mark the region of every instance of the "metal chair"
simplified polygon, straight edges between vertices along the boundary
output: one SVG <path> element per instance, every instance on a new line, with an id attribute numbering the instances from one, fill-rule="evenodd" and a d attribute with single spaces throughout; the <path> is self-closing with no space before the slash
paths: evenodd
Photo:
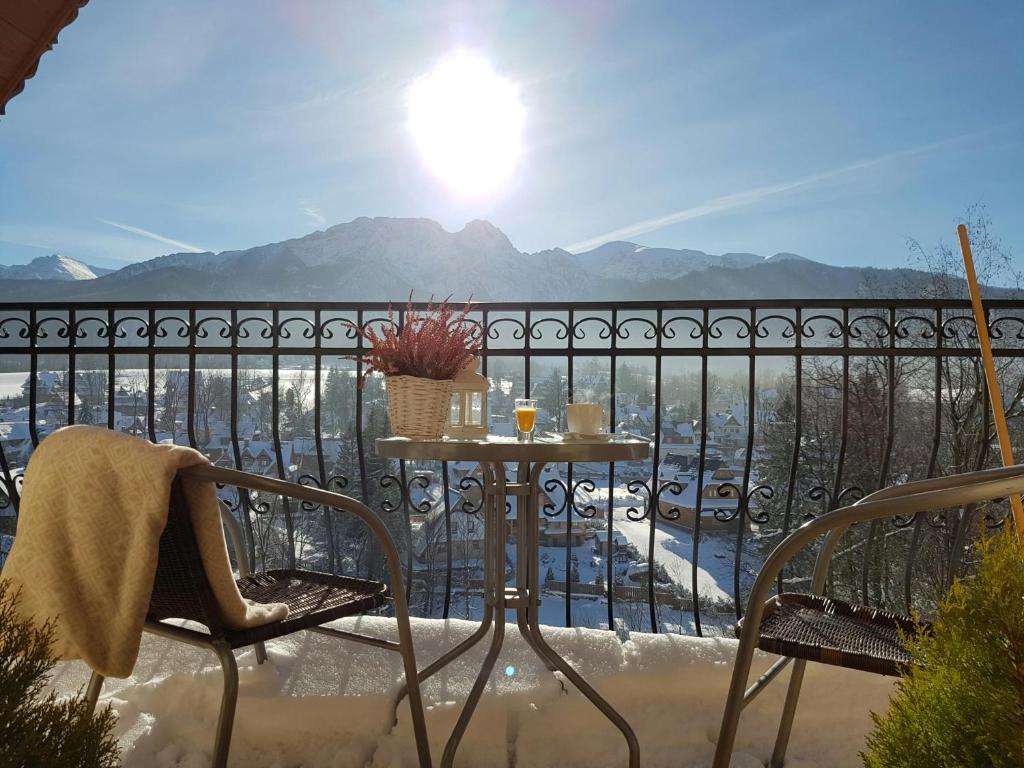
<path id="1" fill-rule="evenodd" d="M 853 505 L 839 508 L 805 524 L 782 541 L 766 560 L 752 587 L 745 616 L 738 625 L 739 644 L 712 768 L 728 768 L 741 713 L 790 662 L 794 662 L 776 741 L 768 768 L 781 768 L 784 762 L 807 660 L 886 675 L 896 675 L 911 660 L 900 642 L 900 632 L 914 632 L 917 626 L 912 618 L 823 597 L 831 557 L 841 536 L 852 523 L 965 507 L 1024 493 L 1024 464 L 914 482 L 879 490 Z M 826 534 L 813 571 L 811 594 L 783 594 L 767 598 L 786 563 L 812 541 Z M 747 688 L 747 683 L 755 647 L 784 656 Z"/>
<path id="2" fill-rule="evenodd" d="M 254 644 L 258 663 L 267 659 L 263 642 L 304 629 L 397 652 L 402 656 L 405 680 L 403 694 L 407 691 L 420 768 L 430 768 L 431 762 L 399 555 L 391 536 L 379 518 L 358 501 L 336 493 L 210 465 L 201 465 L 181 470 L 173 484 L 167 525 L 160 539 L 157 569 L 145 627 L 147 632 L 215 651 L 224 672 L 224 687 L 213 752 L 213 768 L 226 767 L 238 692 L 238 672 L 233 650 Z M 390 589 L 384 583 L 301 570 L 273 570 L 250 573 L 239 525 L 229 513 L 222 514 L 236 558 L 240 576 L 237 583 L 242 596 L 260 602 L 286 602 L 290 612 L 284 620 L 241 631 L 227 628 L 204 572 L 181 485 L 182 476 L 294 498 L 335 511 L 347 511 L 360 517 L 383 547 L 391 583 Z M 338 618 L 363 613 L 387 602 L 392 602 L 398 626 L 398 642 L 320 626 Z M 104 678 L 93 671 L 86 692 L 86 701 L 94 709 Z M 205 625 L 207 633 L 163 622 L 168 618 L 187 619 Z"/>

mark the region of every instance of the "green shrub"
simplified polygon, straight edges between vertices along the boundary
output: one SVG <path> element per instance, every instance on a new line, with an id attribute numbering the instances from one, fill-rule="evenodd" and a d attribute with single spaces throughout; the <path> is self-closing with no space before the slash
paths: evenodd
<path id="1" fill-rule="evenodd" d="M 43 694 L 55 663 L 51 651 L 53 628 L 49 621 L 40 628 L 19 618 L 15 610 L 17 596 L 10 593 L 7 583 L 0 579 L 0 746 L 0 768 L 111 768 L 119 764 L 118 748 L 111 734 L 116 719 L 108 707 L 92 715 L 82 698 L 60 698 L 54 691 Z"/>
<path id="2" fill-rule="evenodd" d="M 978 545 L 980 559 L 975 577 L 959 581 L 941 604 L 932 633 L 907 641 L 915 663 L 899 683 L 886 716 L 874 715 L 875 731 L 868 737 L 864 763 L 868 768 L 959 768 L 1024 766 L 1024 547 L 1011 530 L 985 540 Z"/>

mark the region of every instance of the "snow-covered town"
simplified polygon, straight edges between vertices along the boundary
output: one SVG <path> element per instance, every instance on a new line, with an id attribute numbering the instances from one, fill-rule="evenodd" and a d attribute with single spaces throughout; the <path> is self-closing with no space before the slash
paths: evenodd
<path id="1" fill-rule="evenodd" d="M 758 482 L 761 431 L 754 429 L 751 462 L 746 461 L 748 405 L 725 387 L 711 401 L 706 434 L 700 419 L 660 419 L 658 480 L 654 481 L 651 461 L 595 465 L 550 465 L 545 468 L 540 512 L 541 560 L 548 598 L 541 602 L 545 624 L 603 628 L 649 631 L 648 585 L 651 569 L 660 630 L 693 634 L 693 584 L 701 601 L 703 633 L 725 631 L 733 620 L 737 526 L 752 528 L 743 541 L 740 578 L 744 586 L 759 565 L 758 527 L 737 515 L 740 493 Z M 300 369 L 279 371 L 280 425 L 273 426 L 273 381 L 270 370 L 251 371 L 240 377 L 234 411 L 230 402 L 230 371 L 199 371 L 195 396 L 189 397 L 189 376 L 186 370 L 157 370 L 151 398 L 145 369 L 115 373 L 112 410 L 107 410 L 107 372 L 77 370 L 73 407 L 77 423 L 113 424 L 115 430 L 177 445 L 193 444 L 219 465 L 291 480 L 320 483 L 322 467 L 335 488 L 361 495 L 352 422 L 352 372 L 337 368 L 324 373 L 319 434 L 313 427 L 314 403 L 312 371 Z M 480 515 L 480 470 L 474 462 L 446 462 L 447 479 L 437 462 L 375 462 L 376 484 L 405 477 L 405 493 L 389 494 L 387 486 L 370 491 L 386 511 L 399 506 L 411 540 L 413 591 L 422 615 L 478 616 L 481 606 L 480 590 L 484 528 Z M 0 440 L 11 477 L 18 478 L 37 441 L 68 422 L 68 372 L 40 370 L 34 378 L 18 373 L 0 373 Z M 614 430 L 655 442 L 656 408 L 638 393 L 617 395 Z M 489 394 L 490 433 L 512 435 L 512 379 L 496 379 Z M 328 548 L 322 530 L 299 524 L 293 534 L 297 561 L 325 565 Z M 362 404 L 364 445 L 383 433 L 385 410 L 370 386 Z M 537 418 L 538 431 L 557 430 L 564 417 L 564 400 L 550 405 L 542 397 Z M 277 552 L 268 538 L 286 540 L 286 521 L 278 514 L 256 541 Z M 515 498 L 507 514 L 510 567 L 514 562 Z M 655 483 L 659 489 L 653 533 L 647 499 Z M 586 387 L 607 389 L 608 381 L 591 372 Z M 450 595 L 443 595 L 450 547 L 452 576 Z M 777 394 L 769 389 L 758 394 L 759 405 L 770 402 Z M 665 402 L 662 411 L 678 410 L 684 404 Z M 346 565 L 352 571 L 359 569 L 357 554 Z M 609 615 L 609 590 L 615 593 Z"/>

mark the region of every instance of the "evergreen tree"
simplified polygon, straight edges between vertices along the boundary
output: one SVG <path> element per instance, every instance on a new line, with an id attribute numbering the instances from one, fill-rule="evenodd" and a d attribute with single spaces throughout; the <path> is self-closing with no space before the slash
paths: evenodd
<path id="1" fill-rule="evenodd" d="M 872 715 L 877 727 L 867 740 L 867 753 L 862 755 L 866 768 L 1007 768 L 1024 765 L 1024 596 L 1024 546 L 1011 529 L 978 544 L 980 560 L 975 577 L 957 582 L 942 603 L 932 629 L 907 641 L 913 661 L 900 680 L 886 716 Z"/>
<path id="2" fill-rule="evenodd" d="M 112 734 L 116 717 L 108 707 L 91 714 L 82 698 L 60 698 L 55 690 L 43 695 L 55 663 L 51 653 L 54 632 L 51 622 L 37 627 L 19 617 L 16 611 L 17 595 L 10 593 L 8 583 L 0 579 L 0 745 L 0 766 L 7 768 L 30 766 L 60 766 L 64 768 L 113 768 L 119 764 L 117 746 Z"/>

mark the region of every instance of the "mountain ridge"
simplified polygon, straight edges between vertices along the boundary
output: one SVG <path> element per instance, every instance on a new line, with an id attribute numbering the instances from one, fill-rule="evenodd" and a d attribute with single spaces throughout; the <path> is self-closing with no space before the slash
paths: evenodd
<path id="1" fill-rule="evenodd" d="M 0 298 L 67 300 L 273 300 L 404 301 L 411 291 L 419 298 L 450 296 L 487 301 L 654 300 L 717 298 L 850 298 L 867 294 L 897 296 L 927 274 L 911 270 L 832 266 L 784 251 L 765 258 L 751 253 L 709 254 L 699 250 L 650 247 L 617 240 L 577 254 L 558 247 L 533 253 L 520 252 L 500 229 L 484 220 L 469 221 L 461 230 L 449 232 L 433 219 L 417 218 L 362 217 L 299 237 L 240 250 L 168 254 L 90 278 L 73 279 L 57 275 L 0 283 Z M 991 296 L 1006 295 L 1003 289 L 992 289 Z"/>

